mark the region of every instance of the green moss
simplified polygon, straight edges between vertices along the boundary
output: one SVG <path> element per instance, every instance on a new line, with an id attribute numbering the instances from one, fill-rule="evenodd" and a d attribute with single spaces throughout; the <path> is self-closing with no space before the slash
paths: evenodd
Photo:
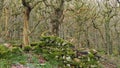
<path id="1" fill-rule="evenodd" d="M 7 53 L 8 55 L 10 50 L 6 47 L 2 45 L 0 45 L 0 58 L 3 57 L 5 58 L 7 55 Z"/>
<path id="2" fill-rule="evenodd" d="M 46 60 L 50 61 L 51 59 L 57 61 L 61 67 L 62 66 L 63 68 L 68 66 L 65 66 L 68 64 L 73 65 L 77 67 L 79 67 L 86 68 L 91 66 L 92 65 L 97 65 L 97 59 L 96 61 L 95 57 L 91 51 L 88 55 L 77 57 L 76 56 L 76 51 L 74 51 L 74 45 L 69 42 L 66 41 L 58 37 L 52 36 L 44 36 L 40 38 L 40 42 L 36 43 L 35 44 L 33 48 L 33 51 L 38 54 L 42 54 L 43 56 L 43 58 L 44 56 Z M 78 58 L 80 61 L 78 62 L 74 61 L 74 58 Z M 81 52 L 81 49 L 77 49 L 80 50 Z"/>
<path id="3" fill-rule="evenodd" d="M 25 46 L 24 49 L 25 52 L 28 52 L 33 49 L 32 48 L 31 46 Z"/>
<path id="4" fill-rule="evenodd" d="M 20 48 L 18 47 L 13 47 L 11 51 L 11 53 L 16 54 L 20 54 L 24 51 Z"/>
<path id="5" fill-rule="evenodd" d="M 85 68 L 89 68 L 94 67 L 98 65 L 98 61 L 95 57 L 94 55 L 94 51 L 90 50 L 90 52 L 88 54 L 84 55 L 77 56 L 77 55 L 76 51 L 80 52 L 84 50 L 80 49 L 75 50 L 74 48 L 74 45 L 69 42 L 58 37 L 52 36 L 44 36 L 42 37 L 41 37 L 39 42 L 32 43 L 31 46 L 25 46 L 24 49 L 20 49 L 22 48 L 16 46 L 11 48 L 10 50 L 9 48 L 2 46 L 0 46 L 0 57 L 6 57 L 7 59 L 11 59 L 13 62 L 13 60 L 19 62 L 21 64 L 25 64 L 28 58 L 27 57 L 22 55 L 23 54 L 26 52 L 29 52 L 30 51 L 38 55 L 42 55 L 45 59 L 45 60 L 50 61 L 55 61 L 59 64 L 56 65 L 63 67 L 61 68 L 70 68 L 70 67 L 66 65 L 74 65 L 76 67 Z M 38 58 L 36 61 L 38 62 Z M 22 59 L 25 58 L 27 59 Z"/>

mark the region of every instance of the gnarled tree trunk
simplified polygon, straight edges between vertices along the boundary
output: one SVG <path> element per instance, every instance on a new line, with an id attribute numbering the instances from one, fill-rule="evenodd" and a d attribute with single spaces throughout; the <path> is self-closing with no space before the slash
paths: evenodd
<path id="1" fill-rule="evenodd" d="M 29 22 L 29 17 L 31 10 L 31 8 L 29 4 L 24 0 L 22 0 L 22 3 L 24 7 L 24 19 L 23 32 L 23 42 L 24 46 L 29 45 L 30 41 L 29 43 L 29 37 L 28 33 L 29 27 L 28 29 L 29 25 L 28 26 Z"/>

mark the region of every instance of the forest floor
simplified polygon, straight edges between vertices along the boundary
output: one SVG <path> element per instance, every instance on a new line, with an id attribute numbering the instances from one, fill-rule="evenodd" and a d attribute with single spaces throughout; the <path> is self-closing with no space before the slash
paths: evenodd
<path id="1" fill-rule="evenodd" d="M 100 60 L 100 64 L 101 64 L 103 68 L 120 68 L 120 64 L 119 66 L 120 62 L 120 61 L 119 57 L 107 55 L 103 55 L 105 56 L 101 56 L 104 57 Z"/>
<path id="2" fill-rule="evenodd" d="M 48 61 L 43 58 L 45 57 L 42 57 L 42 56 L 31 53 L 25 53 L 22 55 L 16 57 L 18 58 L 12 57 L 14 58 L 7 60 L 9 59 L 5 60 L 0 60 L 0 68 L 60 68 L 56 65 L 59 63 L 52 61 Z M 108 56 L 104 55 L 106 56 L 101 56 L 104 57 L 100 60 L 100 64 L 102 68 L 119 68 L 120 60 L 119 61 L 118 57 L 114 57 Z M 7 63 L 11 65 L 9 66 L 5 65 L 8 64 Z M 69 68 L 73 68 L 75 67 L 71 67 Z"/>
<path id="3" fill-rule="evenodd" d="M 16 65 L 13 64 L 11 67 L 11 68 L 31 68 L 34 67 L 36 65 L 36 68 L 38 66 L 42 67 L 42 64 L 41 65 L 38 64 L 38 65 L 34 63 L 31 63 L 30 59 L 28 60 L 29 61 L 27 66 L 25 66 L 21 64 L 16 64 Z M 118 68 L 117 65 L 115 63 L 113 63 L 113 61 L 117 61 L 118 60 L 102 61 L 102 62 L 100 62 L 103 67 L 103 68 Z M 52 66 L 51 65 L 48 65 L 48 66 L 43 66 L 44 68 L 52 68 Z M 40 61 L 40 63 L 45 61 L 44 60 L 39 58 L 38 60 Z M 43 65 L 45 65 L 44 63 Z M 42 60 L 42 61 L 39 60 Z M 31 63 L 31 64 L 30 63 Z M 30 65 L 29 64 L 30 64 Z M 30 66 L 31 65 L 31 66 Z"/>

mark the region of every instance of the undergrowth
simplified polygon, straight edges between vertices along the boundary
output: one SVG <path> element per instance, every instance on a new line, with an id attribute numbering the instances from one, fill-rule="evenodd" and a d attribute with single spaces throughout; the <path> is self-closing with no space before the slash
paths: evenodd
<path id="1" fill-rule="evenodd" d="M 2 45 L 0 47 L 0 68 L 10 68 L 14 65 L 22 65 L 26 67 L 33 68 L 56 68 L 60 67 L 65 68 L 75 67 L 80 68 L 78 67 L 83 68 L 99 68 L 98 62 L 99 64 L 98 60 L 92 52 L 91 49 L 88 53 L 87 51 L 88 54 L 83 55 L 85 54 L 78 55 L 77 52 L 81 52 L 82 51 L 81 49 L 77 49 L 77 51 L 74 47 L 74 45 L 58 37 L 50 36 L 43 36 L 45 37 L 41 37 L 39 42 L 33 43 L 32 42 L 31 46 L 26 46 L 23 48 L 18 47 L 16 46 L 9 48 L 6 47 Z"/>

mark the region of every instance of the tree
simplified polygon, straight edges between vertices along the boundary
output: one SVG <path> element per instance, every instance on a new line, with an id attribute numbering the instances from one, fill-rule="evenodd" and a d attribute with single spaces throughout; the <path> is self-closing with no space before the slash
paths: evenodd
<path id="1" fill-rule="evenodd" d="M 51 29 L 52 34 L 53 32 L 53 35 L 58 36 L 59 36 L 59 28 L 64 18 L 63 12 L 64 10 L 64 6 L 65 0 L 60 0 L 50 1 L 50 4 L 49 2 L 48 4 L 49 1 L 45 0 L 47 1 L 43 1 L 46 7 L 51 7 L 49 8 L 53 9 L 53 13 L 50 14 L 50 17 L 51 21 L 50 22 L 52 26 Z"/>
<path id="2" fill-rule="evenodd" d="M 29 25 L 29 16 L 32 9 L 30 5 L 28 5 L 30 4 L 25 1 L 27 0 L 22 0 L 22 3 L 24 7 L 24 19 L 23 32 L 23 44 L 25 45 L 29 45 L 29 38 L 28 34 L 29 28 L 28 29 Z"/>
<path id="3" fill-rule="evenodd" d="M 42 1 L 39 1 L 32 6 L 31 6 L 29 2 L 26 1 L 28 0 L 22 0 L 22 4 L 24 7 L 24 19 L 23 32 L 23 42 L 24 46 L 29 45 L 30 45 L 29 38 L 29 34 L 28 36 L 29 32 L 29 20 L 30 14 L 32 10 L 32 8 L 33 10 L 35 6 L 40 2 Z"/>

